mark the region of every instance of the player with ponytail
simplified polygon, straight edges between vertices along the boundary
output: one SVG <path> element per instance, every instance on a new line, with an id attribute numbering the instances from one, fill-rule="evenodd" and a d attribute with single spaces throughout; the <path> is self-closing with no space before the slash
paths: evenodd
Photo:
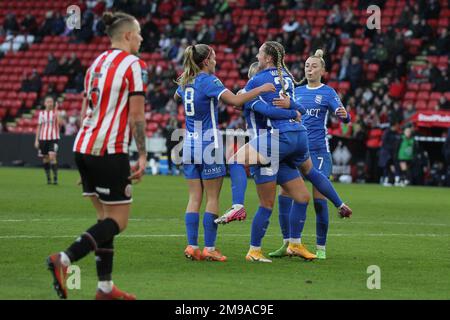
<path id="1" fill-rule="evenodd" d="M 245 93 L 236 95 L 226 88 L 214 74 L 216 65 L 215 52 L 212 47 L 205 44 L 189 45 L 184 51 L 184 71 L 177 80 L 178 88 L 174 96 L 176 100 L 182 100 L 185 109 L 186 123 L 186 131 L 183 144 L 183 167 L 189 190 L 189 200 L 185 214 L 185 220 L 188 244 L 184 252 L 186 257 L 193 260 L 204 260 L 224 262 L 228 259 L 215 247 L 217 232 L 217 224 L 213 221 L 218 218 L 219 202 L 219 196 L 224 176 L 226 172 L 221 153 L 223 151 L 221 138 L 217 130 L 218 126 L 218 105 L 219 101 L 232 105 L 240 106 L 266 92 L 274 91 L 274 86 L 269 83 L 263 84 Z M 206 208 L 203 216 L 204 236 L 205 247 L 202 252 L 199 248 L 198 241 L 199 213 L 202 203 L 203 191 L 206 191 Z"/>
<path id="2" fill-rule="evenodd" d="M 277 139 L 278 145 L 278 153 L 272 152 L 271 156 L 272 165 L 279 163 L 286 163 L 292 167 L 297 167 L 306 179 L 310 180 L 318 190 L 334 203 L 341 215 L 351 215 L 351 210 L 339 197 L 328 179 L 313 167 L 309 152 L 308 141 L 306 129 L 303 125 L 294 119 L 277 119 L 269 118 L 273 133 L 271 138 Z M 266 93 L 261 95 L 259 99 L 273 106 L 274 100 L 279 98 L 286 94 L 290 104 L 295 97 L 294 86 L 297 82 L 286 67 L 284 60 L 285 52 L 283 47 L 279 42 L 268 41 L 260 47 L 257 57 L 261 71 L 247 83 L 246 91 L 265 83 L 274 83 L 277 93 Z M 283 185 L 283 188 L 294 200 L 289 213 L 289 231 L 282 235 L 285 239 L 288 254 L 302 257 L 308 261 L 317 257 L 310 253 L 301 243 L 302 221 L 304 224 L 309 197 L 308 191 L 302 187 L 302 178 L 296 178 Z M 252 223 L 251 246 L 246 258 L 251 261 L 262 261 L 268 260 L 261 254 L 261 241 L 267 228 L 272 211 L 276 190 L 275 181 L 262 185 L 259 192 L 260 206 Z M 238 152 L 229 161 L 249 164 L 250 159 L 257 159 L 258 164 L 268 163 L 269 149 L 273 149 L 273 145 L 265 150 L 260 148 L 264 139 L 268 139 L 268 135 L 260 135 L 238 150 Z"/>
<path id="3" fill-rule="evenodd" d="M 350 122 L 350 116 L 344 107 L 338 95 L 334 89 L 322 83 L 321 79 L 325 72 L 325 62 L 323 58 L 324 52 L 320 48 L 316 52 L 305 61 L 305 77 L 307 84 L 294 89 L 296 102 L 306 109 L 306 113 L 302 119 L 302 123 L 307 129 L 310 154 L 313 166 L 325 176 L 329 178 L 332 171 L 332 160 L 328 142 L 326 125 L 329 111 L 337 116 L 345 123 Z M 313 192 L 314 206 L 316 214 L 316 254 L 319 259 L 326 259 L 326 254 L 325 247 L 329 223 L 328 208 L 326 197 L 313 185 Z M 284 244 L 278 251 L 268 254 L 273 257 L 281 257 L 285 255 L 286 251 Z M 273 103 L 278 106 L 288 108 L 290 104 L 286 101 L 281 100 Z"/>

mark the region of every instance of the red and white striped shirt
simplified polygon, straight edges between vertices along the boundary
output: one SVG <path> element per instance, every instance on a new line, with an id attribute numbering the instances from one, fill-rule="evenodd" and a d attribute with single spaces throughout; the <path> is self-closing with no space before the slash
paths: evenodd
<path id="1" fill-rule="evenodd" d="M 89 68 L 85 77 L 85 94 L 88 102 L 86 115 L 76 138 L 73 150 L 80 153 L 92 155 L 101 156 L 105 154 L 127 153 L 131 135 L 128 118 L 129 114 L 129 97 L 135 94 L 145 94 L 147 77 L 147 65 L 136 56 L 119 49 L 112 49 L 102 53 Z"/>
<path id="2" fill-rule="evenodd" d="M 59 129 L 58 122 L 58 111 L 53 110 L 47 111 L 49 110 L 42 110 L 39 114 L 39 118 L 38 123 L 40 126 L 39 135 L 38 140 L 56 140 L 60 139 Z"/>

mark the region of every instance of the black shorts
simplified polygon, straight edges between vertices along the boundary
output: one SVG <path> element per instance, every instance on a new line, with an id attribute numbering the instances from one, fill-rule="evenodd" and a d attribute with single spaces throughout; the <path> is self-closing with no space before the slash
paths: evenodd
<path id="1" fill-rule="evenodd" d="M 126 204 L 132 202 L 131 192 L 132 192 L 131 182 L 128 178 L 130 175 L 130 166 L 128 154 L 112 154 L 101 156 L 92 156 L 79 153 L 75 153 L 75 161 L 81 177 L 83 192 L 83 196 L 97 196 L 100 202 L 111 205 L 118 204 Z"/>
<path id="2" fill-rule="evenodd" d="M 58 148 L 58 140 L 39 140 L 39 156 L 45 156 L 49 154 L 50 152 L 55 153 L 57 152 Z"/>

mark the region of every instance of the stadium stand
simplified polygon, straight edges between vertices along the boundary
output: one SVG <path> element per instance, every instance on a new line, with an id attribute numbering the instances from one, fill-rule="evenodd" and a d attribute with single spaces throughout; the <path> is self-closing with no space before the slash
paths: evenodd
<path id="1" fill-rule="evenodd" d="M 35 132 L 37 111 L 45 94 L 57 95 L 66 123 L 75 123 L 81 106 L 82 79 L 85 71 L 96 55 L 109 47 L 99 18 L 104 10 L 123 10 L 135 15 L 141 22 L 143 36 L 142 57 L 149 65 L 150 83 L 146 106 L 147 136 L 159 136 L 171 117 L 175 117 L 181 127 L 184 121 L 183 107 L 171 99 L 176 88 L 173 81 L 181 71 L 183 49 L 192 42 L 212 44 L 217 54 L 217 74 L 228 88 L 236 91 L 245 85 L 248 65 L 254 60 L 258 48 L 265 40 L 277 40 L 285 45 L 287 53 L 286 62 L 298 80 L 303 78 L 303 61 L 318 48 L 324 48 L 328 72 L 323 80 L 338 91 L 352 116 L 351 137 L 363 136 L 366 141 L 381 136 L 370 132 L 388 126 L 388 122 L 397 121 L 403 124 L 412 121 L 415 111 L 434 111 L 449 110 L 450 86 L 448 73 L 450 38 L 448 31 L 450 15 L 449 0 L 430 1 L 382 0 L 369 2 L 381 6 L 381 30 L 370 30 L 365 26 L 371 13 L 367 13 L 368 0 L 325 1 L 303 0 L 276 0 L 254 1 L 250 0 L 134 1 L 130 0 L 112 1 L 75 1 L 82 12 L 82 30 L 69 30 L 65 24 L 66 10 L 74 1 L 0 1 L 0 120 L 5 131 L 21 133 Z M 243 122 L 238 111 L 228 106 L 221 117 L 221 128 L 243 127 Z M 80 63 L 80 68 L 70 72 L 65 69 L 71 53 Z M 331 122 L 330 134 L 342 135 L 342 130 L 338 122 Z M 49 66 L 49 53 L 55 57 L 54 66 Z M 46 68 L 55 74 L 46 74 Z M 77 130 L 68 130 L 69 135 Z"/>

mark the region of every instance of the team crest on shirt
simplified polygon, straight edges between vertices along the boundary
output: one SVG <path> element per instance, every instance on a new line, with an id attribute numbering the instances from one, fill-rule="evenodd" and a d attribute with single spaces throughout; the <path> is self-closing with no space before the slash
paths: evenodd
<path id="1" fill-rule="evenodd" d="M 214 82 L 218 87 L 222 87 L 223 85 L 221 81 L 219 79 L 215 79 Z"/>
<path id="2" fill-rule="evenodd" d="M 322 95 L 316 95 L 315 98 L 315 102 L 316 104 L 320 104 L 322 100 Z"/>

